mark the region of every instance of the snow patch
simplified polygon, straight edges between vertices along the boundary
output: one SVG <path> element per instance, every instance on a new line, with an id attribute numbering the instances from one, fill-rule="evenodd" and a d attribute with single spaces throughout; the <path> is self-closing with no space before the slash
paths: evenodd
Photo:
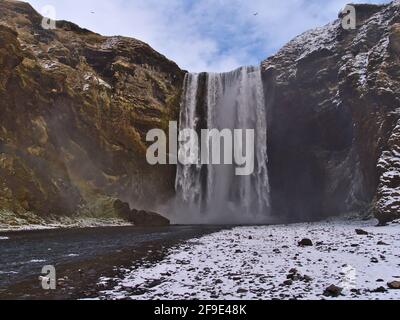
<path id="1" fill-rule="evenodd" d="M 39 259 L 33 259 L 28 262 L 29 263 L 45 263 L 46 261 L 47 260 Z"/>
<path id="2" fill-rule="evenodd" d="M 229 299 L 322 299 L 324 290 L 333 284 L 343 288 L 343 295 L 337 299 L 400 299 L 400 290 L 389 290 L 384 293 L 375 292 L 376 288 L 383 287 L 387 290 L 387 283 L 399 276 L 400 240 L 400 224 L 377 228 L 374 220 L 369 222 L 339 221 L 305 224 L 273 226 L 241 227 L 216 233 L 192 240 L 181 246 L 173 249 L 160 263 L 147 263 L 135 269 L 124 272 L 124 277 L 116 279 L 105 278 L 100 280 L 101 284 L 113 284 L 113 289 L 102 292 L 99 299 L 218 299 L 222 300 Z M 299 247 L 298 242 L 304 238 L 309 238 L 315 244 L 311 247 Z M 299 279 L 287 283 L 292 268 L 300 275 Z M 358 236 L 354 230 L 361 228 L 368 232 L 366 236 Z M 382 242 L 388 245 L 377 245 Z"/>
<path id="3" fill-rule="evenodd" d="M 97 85 L 105 88 L 111 90 L 112 88 L 112 86 L 102 79 L 96 76 L 95 74 L 89 72 L 84 74 L 84 80 L 90 83 L 85 83 L 82 89 L 84 91 L 88 91 L 90 87 L 90 84 L 93 83 L 97 84 Z"/>

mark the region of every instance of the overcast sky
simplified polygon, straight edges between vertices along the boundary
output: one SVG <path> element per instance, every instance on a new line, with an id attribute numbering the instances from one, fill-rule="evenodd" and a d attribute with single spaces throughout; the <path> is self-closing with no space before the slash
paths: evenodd
<path id="1" fill-rule="evenodd" d="M 69 20 L 98 33 L 105 35 L 123 35 L 137 38 L 148 43 L 154 48 L 179 64 L 181 68 L 194 72 L 207 71 L 228 71 L 243 65 L 257 64 L 280 48 L 284 44 L 295 36 L 311 28 L 323 25 L 336 18 L 339 11 L 348 2 L 380 3 L 389 1 L 379 0 L 235 0 L 69 0 L 28 0 L 43 15 L 43 8 L 48 5 L 55 6 L 57 19 Z"/>

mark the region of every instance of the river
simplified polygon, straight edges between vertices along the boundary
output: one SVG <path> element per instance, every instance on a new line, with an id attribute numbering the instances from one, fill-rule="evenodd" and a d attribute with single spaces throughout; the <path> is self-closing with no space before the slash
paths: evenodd
<path id="1" fill-rule="evenodd" d="M 98 291 L 106 288 L 99 288 L 97 280 L 101 277 L 115 277 L 121 268 L 130 268 L 145 261 L 156 261 L 162 258 L 168 249 L 185 241 L 221 230 L 222 226 L 173 226 L 164 228 L 112 227 L 84 229 L 65 229 L 0 233 L 0 299 L 77 299 L 94 297 L 98 295 Z M 39 278 L 44 265 L 54 265 L 56 269 L 56 277 L 59 281 L 56 290 L 43 291 Z"/>

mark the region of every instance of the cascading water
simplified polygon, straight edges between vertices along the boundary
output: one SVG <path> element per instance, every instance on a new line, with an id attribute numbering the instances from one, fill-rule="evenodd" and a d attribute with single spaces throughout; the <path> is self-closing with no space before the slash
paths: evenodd
<path id="1" fill-rule="evenodd" d="M 260 223 L 268 220 L 269 205 L 269 186 L 267 166 L 267 126 L 264 96 L 260 68 L 254 67 L 244 67 L 231 72 L 218 74 L 214 73 L 187 74 L 185 79 L 180 118 L 180 130 L 187 129 L 192 129 L 199 133 L 203 129 L 244 129 L 254 129 L 255 136 L 254 173 L 247 176 L 236 176 L 233 165 L 200 165 L 177 165 L 176 187 L 179 216 L 177 220 L 182 223 Z"/>

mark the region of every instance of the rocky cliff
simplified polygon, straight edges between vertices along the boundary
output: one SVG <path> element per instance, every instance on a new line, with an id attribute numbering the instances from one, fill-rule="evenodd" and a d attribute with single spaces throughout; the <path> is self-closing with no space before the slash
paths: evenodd
<path id="1" fill-rule="evenodd" d="M 141 41 L 122 37 L 105 37 L 81 28 L 69 22 L 57 21 L 55 30 L 46 30 L 41 27 L 42 17 L 28 4 L 18 1 L 0 0 L 0 223 L 7 218 L 7 223 L 12 223 L 10 211 L 18 217 L 33 217 L 30 213 L 44 217 L 80 215 L 113 217 L 113 199 L 118 198 L 137 206 L 152 208 L 172 195 L 175 175 L 175 167 L 149 167 L 145 160 L 145 134 L 151 128 L 167 128 L 169 120 L 178 119 L 180 97 L 184 74 L 176 65 Z"/>
<path id="2" fill-rule="evenodd" d="M 268 113 L 268 128 L 269 166 L 274 214 L 293 219 L 315 219 L 347 212 L 375 213 L 382 223 L 400 216 L 400 3 L 396 1 L 388 5 L 356 5 L 357 19 L 357 30 L 346 30 L 342 28 L 340 19 L 324 27 L 304 33 L 289 43 L 276 54 L 262 63 L 263 75 Z"/>

